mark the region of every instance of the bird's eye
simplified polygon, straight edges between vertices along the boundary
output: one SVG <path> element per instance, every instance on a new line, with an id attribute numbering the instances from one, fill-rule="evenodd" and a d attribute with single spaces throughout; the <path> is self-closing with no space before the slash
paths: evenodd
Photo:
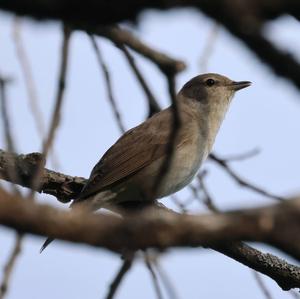
<path id="1" fill-rule="evenodd" d="M 206 85 L 209 86 L 209 87 L 214 85 L 215 84 L 215 80 L 211 79 L 207 79 L 206 81 Z"/>

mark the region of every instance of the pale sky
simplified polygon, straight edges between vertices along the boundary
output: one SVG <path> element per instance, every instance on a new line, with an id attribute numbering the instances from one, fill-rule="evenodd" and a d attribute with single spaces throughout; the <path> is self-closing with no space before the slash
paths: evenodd
<path id="1" fill-rule="evenodd" d="M 290 83 L 276 76 L 266 67 L 238 40 L 234 38 L 225 30 L 221 29 L 209 60 L 208 71 L 223 74 L 235 80 L 249 80 L 253 82 L 253 87 L 238 92 L 217 138 L 214 149 L 221 157 L 242 153 L 257 148 L 261 150 L 260 154 L 246 161 L 232 163 L 233 168 L 243 177 L 260 186 L 279 195 L 292 195 L 300 192 L 299 176 L 300 152 L 299 130 L 300 99 L 299 93 Z M 67 174 L 87 177 L 93 166 L 120 134 L 108 101 L 102 75 L 99 70 L 91 44 L 84 32 L 72 35 L 66 96 L 63 108 L 63 117 L 55 142 L 55 151 L 62 166 L 57 170 Z M 59 241 L 54 242 L 41 256 L 38 252 L 44 238 L 27 236 L 22 254 L 13 275 L 7 299 L 27 298 L 32 299 L 73 298 L 104 298 L 109 284 L 118 269 L 121 262 L 118 256 L 105 250 Z M 179 298 L 228 298 L 235 299 L 265 298 L 248 268 L 218 253 L 205 249 L 173 249 L 162 255 L 160 261 L 176 288 Z M 177 89 L 200 72 L 199 61 L 213 24 L 208 18 L 192 10 L 175 10 L 162 13 L 151 11 L 143 14 L 135 34 L 154 47 L 187 62 L 189 68 L 177 77 Z M 41 141 L 35 128 L 12 36 L 12 15 L 0 13 L 0 73 L 14 79 L 8 94 L 13 133 L 20 153 L 40 151 Z M 22 36 L 32 67 L 44 120 L 48 124 L 54 100 L 59 61 L 59 53 L 61 38 L 58 22 L 38 23 L 24 19 L 22 27 Z M 98 39 L 112 77 L 115 95 L 127 129 L 144 120 L 147 110 L 145 97 L 121 53 L 106 40 Z M 223 209 L 259 206 L 273 201 L 237 186 L 223 170 L 208 162 L 202 167 L 208 170 L 208 186 L 218 206 Z M 116 298 L 156 298 L 152 282 L 142 260 L 138 260 L 122 284 Z M 269 25 L 265 34 L 280 47 L 291 51 L 300 58 L 299 25 L 291 18 L 285 17 Z M 166 81 L 157 68 L 143 58 L 136 57 L 138 64 L 156 96 L 164 107 L 169 104 Z M 0 227 L 0 268 L 1 270 L 13 245 L 14 231 Z M 275 298 L 290 298 L 289 294 L 282 291 L 270 278 L 262 277 Z M 64 207 L 51 196 L 41 195 L 38 200 L 59 207 Z M 196 200 L 190 207 L 193 213 L 206 211 Z M 288 258 L 273 249 L 252 244 L 265 251 L 274 252 L 282 257 Z M 175 207 L 167 197 L 163 202 L 170 207 Z M 0 149 L 5 147 L 1 129 Z M 187 196 L 188 190 L 182 190 L 177 196 Z M 54 168 L 48 160 L 48 168 Z"/>

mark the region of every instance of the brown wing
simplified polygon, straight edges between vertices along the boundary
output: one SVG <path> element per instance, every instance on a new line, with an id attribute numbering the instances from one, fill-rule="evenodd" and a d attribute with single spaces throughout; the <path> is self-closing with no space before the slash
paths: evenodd
<path id="1" fill-rule="evenodd" d="M 128 131 L 109 149 L 95 166 L 92 171 L 88 181 L 78 198 L 80 200 L 88 197 L 100 191 L 105 189 L 118 182 L 128 178 L 157 159 L 163 156 L 167 152 L 168 138 L 170 133 L 171 115 L 171 111 L 167 109 L 155 115 L 140 125 Z"/>

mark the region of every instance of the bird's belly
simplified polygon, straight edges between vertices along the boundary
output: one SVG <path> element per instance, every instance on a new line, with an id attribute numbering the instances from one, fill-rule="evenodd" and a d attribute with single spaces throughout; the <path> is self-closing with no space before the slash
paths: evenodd
<path id="1" fill-rule="evenodd" d="M 174 170 L 173 166 L 170 171 L 162 181 L 161 187 L 159 188 L 158 197 L 160 198 L 171 194 L 176 192 L 180 190 L 190 183 L 194 177 L 198 170 L 200 165 L 200 161 L 198 162 L 192 166 L 188 167 L 180 167 L 180 171 L 176 166 Z"/>
<path id="2" fill-rule="evenodd" d="M 208 155 L 204 152 L 196 152 L 197 148 L 192 152 L 190 147 L 187 151 L 184 147 L 182 150 L 178 151 L 175 155 L 172 163 L 168 172 L 162 179 L 157 193 L 157 197 L 160 198 L 169 195 L 178 191 L 184 187 L 191 182 L 197 172 L 203 161 Z"/>

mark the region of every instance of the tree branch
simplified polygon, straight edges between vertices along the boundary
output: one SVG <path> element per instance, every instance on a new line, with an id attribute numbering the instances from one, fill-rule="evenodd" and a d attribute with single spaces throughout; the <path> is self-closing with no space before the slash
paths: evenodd
<path id="1" fill-rule="evenodd" d="M 33 176 L 36 172 L 37 167 L 42 160 L 43 166 L 45 163 L 43 156 L 39 153 L 33 153 L 25 155 L 18 155 L 6 152 L 0 149 L 0 178 L 22 186 L 24 187 L 31 188 L 31 184 Z M 78 194 L 79 194 L 85 183 L 86 179 L 79 177 L 75 177 L 52 171 L 44 167 L 40 181 L 40 185 L 36 191 L 55 196 L 60 201 L 64 203 L 68 202 Z M 9 172 L 11 168 L 16 169 L 19 178 L 10 178 Z"/>
<path id="2" fill-rule="evenodd" d="M 38 235 L 47 235 L 54 238 L 76 242 L 80 242 L 95 246 L 99 246 L 119 253 L 125 248 L 132 251 L 154 247 L 162 250 L 171 247 L 194 247 L 203 245 L 211 247 L 231 257 L 239 256 L 240 250 L 236 250 L 236 244 L 228 245 L 228 242 L 240 240 L 257 241 L 274 246 L 300 260 L 300 243 L 298 238 L 300 226 L 300 198 L 279 204 L 266 207 L 248 210 L 227 212 L 222 214 L 197 216 L 189 215 L 182 215 L 161 210 L 148 210 L 144 213 L 134 214 L 123 219 L 109 215 L 97 215 L 78 210 L 70 211 L 61 211 L 51 207 L 30 202 L 0 191 L 0 223 L 4 225 L 15 229 L 19 232 L 30 233 Z M 253 249 L 243 245 L 243 250 L 249 250 L 250 254 L 245 254 L 243 263 L 252 267 L 254 261 L 257 270 L 266 268 L 266 264 L 271 264 L 267 268 L 270 273 L 261 272 L 270 276 L 285 290 L 300 287 L 300 269 L 272 255 L 252 254 Z"/>
<path id="3" fill-rule="evenodd" d="M 174 59 L 169 56 L 150 47 L 144 43 L 130 32 L 117 26 L 99 26 L 91 29 L 92 33 L 105 37 L 109 39 L 117 45 L 123 45 L 127 46 L 136 52 L 137 52 L 146 58 L 150 60 L 160 68 L 162 72 L 169 76 L 173 76 L 179 72 L 183 71 L 187 67 L 183 61 Z"/>
<path id="4" fill-rule="evenodd" d="M 227 243 L 220 246 L 212 245 L 208 246 L 220 252 L 249 267 L 267 275 L 272 278 L 284 289 L 300 286 L 300 270 L 276 257 L 261 252 L 242 243 Z M 44 168 L 39 191 L 48 194 L 55 196 L 60 202 L 68 202 L 80 192 L 86 181 L 84 178 L 69 176 Z M 30 187 L 31 178 L 36 166 L 42 157 L 40 153 L 34 153 L 26 155 L 19 155 L 13 154 L 0 150 L 0 178 L 10 181 L 12 180 L 7 174 L 7 170 L 12 167 L 16 167 L 19 175 L 18 177 L 20 181 L 11 181 L 25 187 Z M 292 227 L 287 227 L 288 233 L 284 232 L 282 236 L 291 236 Z M 37 211 L 37 214 L 33 213 L 30 217 L 33 222 L 36 215 L 43 218 Z M 51 235 L 48 230 L 52 228 L 52 223 L 49 228 L 43 233 L 46 235 Z M 236 230 L 238 226 L 238 218 L 234 224 Z M 56 210 L 51 210 L 50 214 L 56 215 Z M 23 206 L 28 206 L 31 203 L 24 202 Z M 255 222 L 251 226 L 255 231 Z M 9 213 L 6 215 L 18 215 L 13 213 Z M 297 242 L 297 236 L 292 242 Z M 125 235 L 119 240 L 124 240 Z M 6 213 L 3 211 L 0 207 L 0 212 Z M 299 234 L 296 230 L 294 235 Z M 6 205 L 7 210 L 10 205 Z M 55 238 L 60 238 L 56 234 Z M 287 218 L 285 219 L 291 221 L 291 219 Z M 37 218 L 37 227 L 39 220 Z M 281 230 L 285 229 L 282 226 Z M 73 234 L 76 236 L 76 232 Z M 299 249 L 298 256 L 300 251 Z"/>
<path id="5" fill-rule="evenodd" d="M 262 1 L 256 0 L 213 0 L 209 1 L 205 0 L 199 1 L 195 0 L 181 1 L 159 1 L 133 0 L 124 2 L 116 1 L 103 2 L 94 0 L 88 0 L 84 2 L 74 2 L 70 0 L 55 0 L 51 1 L 39 0 L 2 0 L 0 3 L 0 8 L 14 12 L 18 14 L 31 16 L 40 19 L 59 19 L 71 24 L 77 29 L 87 30 L 91 33 L 108 37 L 107 34 L 111 35 L 119 39 L 127 38 L 124 32 L 120 35 L 116 33 L 114 28 L 108 27 L 108 32 L 100 26 L 108 25 L 127 20 L 136 21 L 138 15 L 145 10 L 154 8 L 163 10 L 176 7 L 193 7 L 199 10 L 215 20 L 224 26 L 236 37 L 240 39 L 265 63 L 271 67 L 276 74 L 283 76 L 289 79 L 300 89 L 300 64 L 289 54 L 278 49 L 269 41 L 262 34 L 263 25 L 269 20 L 288 13 L 300 20 L 300 4 L 298 0 L 279 0 L 275 1 L 263 0 Z M 122 40 L 120 42 L 125 44 L 147 57 L 155 61 L 155 51 L 149 48 L 150 52 L 146 49 L 134 49 L 136 42 L 131 40 L 131 45 Z M 165 64 L 167 65 L 156 63 L 160 68 L 163 67 L 164 72 L 178 70 L 176 61 Z M 179 64 L 179 70 L 184 68 L 184 64 Z M 164 58 L 161 53 L 157 53 L 159 58 Z M 149 52 L 152 57 L 148 57 Z"/>

